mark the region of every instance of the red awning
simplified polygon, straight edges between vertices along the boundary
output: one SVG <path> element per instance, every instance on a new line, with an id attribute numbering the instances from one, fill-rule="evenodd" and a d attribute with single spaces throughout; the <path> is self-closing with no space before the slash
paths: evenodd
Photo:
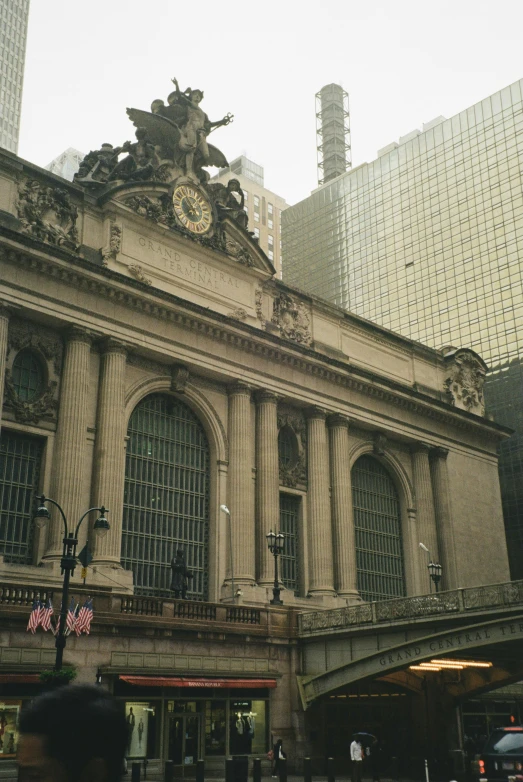
<path id="1" fill-rule="evenodd" d="M 9 673 L 4 674 L 0 674 L 0 683 L 4 684 L 8 684 L 12 683 L 17 684 L 33 683 L 37 683 L 40 681 L 39 674 Z"/>
<path id="2" fill-rule="evenodd" d="M 140 686 L 167 687 L 191 687 L 224 688 L 250 688 L 254 689 L 269 688 L 276 688 L 276 679 L 235 679 L 196 677 L 162 677 L 127 675 L 120 675 L 119 679 L 133 685 Z"/>

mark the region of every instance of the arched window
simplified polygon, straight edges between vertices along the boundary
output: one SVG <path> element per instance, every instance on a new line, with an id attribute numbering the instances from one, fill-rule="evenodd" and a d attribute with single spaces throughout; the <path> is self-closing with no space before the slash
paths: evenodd
<path id="1" fill-rule="evenodd" d="M 404 567 L 400 509 L 397 491 L 389 474 L 379 461 L 365 454 L 357 460 L 352 469 L 352 488 L 356 549 L 357 577 L 357 587 L 364 601 L 381 600 L 405 595 Z"/>
<path id="2" fill-rule="evenodd" d="M 278 436 L 278 453 L 280 465 L 284 468 L 291 468 L 295 466 L 298 458 L 298 448 L 296 436 L 294 432 L 290 426 L 283 426 L 280 430 Z"/>
<path id="3" fill-rule="evenodd" d="M 32 543 L 34 528 L 33 516 L 34 508 L 34 497 L 38 490 L 39 477 L 43 447 L 43 440 L 33 437 L 2 429 L 0 444 L 0 552 L 7 563 L 32 564 Z"/>
<path id="4" fill-rule="evenodd" d="M 30 402 L 39 396 L 44 384 L 44 371 L 40 360 L 33 350 L 29 349 L 24 349 L 17 354 L 14 360 L 12 370 L 12 382 L 18 399 L 25 402 Z"/>
<path id="5" fill-rule="evenodd" d="M 132 413 L 128 428 L 122 545 L 122 562 L 125 568 L 133 569 L 136 593 L 152 595 L 169 595 L 170 563 L 179 547 L 184 550 L 187 565 L 194 577 L 189 580 L 188 597 L 206 600 L 208 588 L 208 549 L 210 460 L 208 442 L 202 425 L 186 404 L 166 394 L 152 394 L 140 402 Z"/>

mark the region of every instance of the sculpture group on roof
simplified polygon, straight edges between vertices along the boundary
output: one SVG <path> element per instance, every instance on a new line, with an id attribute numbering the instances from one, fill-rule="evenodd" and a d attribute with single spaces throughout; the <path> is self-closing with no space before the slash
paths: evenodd
<path id="1" fill-rule="evenodd" d="M 205 95 L 201 90 L 188 88 L 181 92 L 177 78 L 173 78 L 175 90 L 169 94 L 166 105 L 162 99 L 153 100 L 150 112 L 128 107 L 127 113 L 136 128 L 136 142 L 127 141 L 119 148 L 105 142 L 99 150 L 92 151 L 85 157 L 75 178 L 76 182 L 85 186 L 96 186 L 102 184 L 132 181 L 155 181 L 171 183 L 183 177 L 186 181 L 205 185 L 211 177 L 204 167 L 211 166 L 222 168 L 228 166 L 228 161 L 220 150 L 208 142 L 207 138 L 214 129 L 227 125 L 234 119 L 230 113 L 213 123 L 199 105 Z M 123 152 L 127 156 L 119 159 Z"/>

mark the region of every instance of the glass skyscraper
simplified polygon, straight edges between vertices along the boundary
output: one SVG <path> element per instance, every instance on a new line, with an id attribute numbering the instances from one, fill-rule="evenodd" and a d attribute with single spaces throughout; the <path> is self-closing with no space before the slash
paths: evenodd
<path id="1" fill-rule="evenodd" d="M 283 278 L 287 283 L 306 290 L 402 334 L 436 348 L 447 346 L 471 347 L 483 357 L 490 369 L 486 391 L 487 406 L 496 421 L 514 428 L 515 434 L 500 448 L 500 475 L 509 553 L 513 578 L 523 578 L 523 91 L 523 79 L 449 119 L 441 117 L 383 149 L 372 163 L 364 164 L 331 181 L 282 214 Z"/>
<path id="2" fill-rule="evenodd" d="M 26 45 L 28 16 L 30 0 L 0 0 L 0 146 L 17 154 L 19 134 Z"/>

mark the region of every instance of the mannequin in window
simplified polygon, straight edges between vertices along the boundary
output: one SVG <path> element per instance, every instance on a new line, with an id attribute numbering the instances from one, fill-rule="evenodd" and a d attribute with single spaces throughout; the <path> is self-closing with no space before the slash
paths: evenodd
<path id="1" fill-rule="evenodd" d="M 176 557 L 171 560 L 171 567 L 172 575 L 170 588 L 174 593 L 176 599 L 186 599 L 188 586 L 188 579 L 192 579 L 193 575 L 188 569 L 186 565 L 184 552 L 182 549 L 178 549 L 176 553 Z"/>

